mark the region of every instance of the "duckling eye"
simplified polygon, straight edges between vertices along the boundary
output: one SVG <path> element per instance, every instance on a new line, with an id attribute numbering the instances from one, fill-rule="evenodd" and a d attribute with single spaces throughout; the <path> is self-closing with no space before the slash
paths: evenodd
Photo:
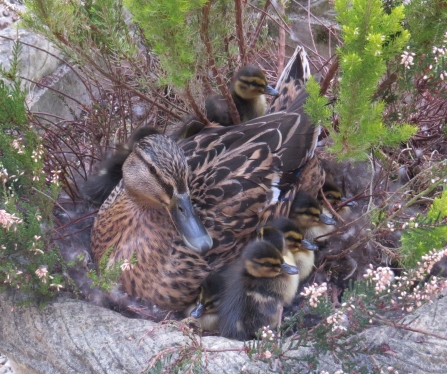
<path id="1" fill-rule="evenodd" d="M 335 196 L 331 194 L 328 194 L 326 197 L 329 199 L 335 199 Z"/>

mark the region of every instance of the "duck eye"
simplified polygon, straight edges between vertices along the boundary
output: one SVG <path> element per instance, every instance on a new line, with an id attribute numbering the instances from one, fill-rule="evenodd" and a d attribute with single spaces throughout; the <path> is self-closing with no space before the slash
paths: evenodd
<path id="1" fill-rule="evenodd" d="M 152 165 L 151 166 L 150 164 L 149 169 L 152 174 L 157 174 L 157 172 L 156 168 Z"/>
<path id="2" fill-rule="evenodd" d="M 332 194 L 328 194 L 327 197 L 329 199 L 335 199 L 335 198 Z"/>

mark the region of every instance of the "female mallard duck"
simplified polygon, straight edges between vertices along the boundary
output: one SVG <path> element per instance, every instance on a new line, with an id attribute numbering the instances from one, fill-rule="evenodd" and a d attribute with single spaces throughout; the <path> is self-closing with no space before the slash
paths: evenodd
<path id="1" fill-rule="evenodd" d="M 296 174 L 313 155 L 319 131 L 309 120 L 302 107 L 307 95 L 303 89 L 287 111 L 268 115 L 241 125 L 204 130 L 193 138 L 186 139 L 177 144 L 163 135 L 149 135 L 136 144 L 123 166 L 123 179 L 100 208 L 92 229 L 91 247 L 96 263 L 106 256 L 109 264 L 136 257 L 137 263 L 121 274 L 120 281 L 127 294 L 151 300 L 164 309 L 183 310 L 197 298 L 202 280 L 213 270 L 217 270 L 237 256 L 242 248 L 256 235 L 256 228 L 270 217 L 287 214 L 296 188 Z M 304 51 L 300 58 L 305 59 Z"/>
<path id="2" fill-rule="evenodd" d="M 337 209 L 337 206 L 347 200 L 343 195 L 341 188 L 333 182 L 326 179 L 321 189 L 318 194 L 317 198 L 323 207 L 323 212 L 328 215 L 331 215 L 327 208 L 325 208 L 325 204 L 324 197 L 330 205 L 335 209 Z M 336 211 L 344 220 L 350 215 L 352 207 L 358 204 L 354 201 L 350 201 Z"/>
<path id="3" fill-rule="evenodd" d="M 269 226 L 273 227 L 283 232 L 288 250 L 293 256 L 296 265 L 299 269 L 299 282 L 303 281 L 310 275 L 314 268 L 315 258 L 315 251 L 318 250 L 318 246 L 304 239 L 304 233 L 292 220 L 285 217 L 279 217 L 269 223 Z"/>
<path id="4" fill-rule="evenodd" d="M 259 67 L 251 65 L 242 68 L 238 70 L 233 79 L 230 86 L 230 92 L 240 117 L 242 123 L 256 118 L 265 115 L 267 107 L 265 95 L 278 96 L 278 92 L 272 87 L 268 83 L 264 73 Z M 233 121 L 229 112 L 228 105 L 225 98 L 219 94 L 215 94 L 206 99 L 205 106 L 208 120 L 219 124 L 223 126 L 228 126 L 233 125 Z"/>
<path id="5" fill-rule="evenodd" d="M 282 255 L 273 245 L 265 241 L 258 241 L 250 243 L 243 251 L 241 259 L 230 266 L 225 276 L 225 288 L 218 307 L 219 317 L 219 331 L 222 336 L 240 340 L 245 340 L 253 338 L 259 329 L 268 325 L 272 328 L 277 326 L 287 290 L 287 281 L 285 277 L 298 273 L 298 268 L 285 263 Z"/>
<path id="6" fill-rule="evenodd" d="M 304 231 L 306 240 L 312 240 L 320 236 L 325 235 L 334 230 L 335 228 L 336 221 L 324 214 L 320 203 L 309 194 L 303 191 L 297 191 L 290 210 L 289 217 L 296 225 L 300 229 Z"/>

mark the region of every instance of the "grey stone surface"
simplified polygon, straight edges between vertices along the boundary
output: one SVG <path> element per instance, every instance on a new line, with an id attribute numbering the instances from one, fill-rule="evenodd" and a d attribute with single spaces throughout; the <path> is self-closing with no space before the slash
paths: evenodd
<path id="1" fill-rule="evenodd" d="M 180 332 L 168 327 L 159 328 L 150 333 L 156 325 L 152 322 L 126 318 L 117 313 L 83 302 L 62 297 L 42 310 L 37 307 L 18 308 L 12 295 L 1 294 L 0 299 L 0 346 L 2 351 L 18 364 L 34 373 L 138 373 L 147 367 L 150 357 L 167 347 L 186 345 L 189 340 Z M 232 373 L 239 372 L 247 360 L 246 355 L 236 351 L 228 352 L 208 353 L 208 370 L 213 373 L 226 372 Z M 205 337 L 202 342 L 207 349 L 220 350 L 243 347 L 243 343 L 215 337 Z M 250 366 L 258 372 L 264 372 L 268 367 L 262 363 L 254 363 Z"/>
<path id="2" fill-rule="evenodd" d="M 177 329 L 170 327 L 157 327 L 153 322 L 127 318 L 115 312 L 84 302 L 70 299 L 62 296 L 42 309 L 33 306 L 17 308 L 17 295 L 0 294 L 0 345 L 2 352 L 13 360 L 19 373 L 138 373 L 147 367 L 152 357 L 166 348 L 172 347 L 174 356 L 184 347 L 191 345 L 191 341 Z M 447 313 L 447 297 L 440 297 L 436 302 L 424 306 L 407 316 L 400 324 L 422 331 L 418 332 L 386 326 L 373 327 L 353 338 L 366 348 L 379 350 L 373 355 L 359 355 L 352 357 L 358 368 L 364 367 L 371 373 L 378 367 L 382 369 L 392 366 L 400 373 L 447 373 Z M 243 366 L 247 373 L 265 373 L 270 371 L 267 364 L 258 360 L 251 360 L 242 349 L 243 343 L 219 337 L 203 337 L 201 345 L 208 350 L 219 350 L 202 356 L 201 373 L 240 373 Z M 319 358 L 319 366 L 315 372 L 327 371 L 332 373 L 340 367 L 340 363 L 334 361 L 335 356 L 328 354 Z M 312 348 L 301 348 L 292 353 L 297 356 L 312 354 Z"/>
<path id="3" fill-rule="evenodd" d="M 62 53 L 50 42 L 41 36 L 27 30 L 21 29 L 17 29 L 13 24 L 0 32 L 0 62 L 4 68 L 8 69 L 10 66 L 10 61 L 13 44 L 13 40 L 17 39 L 26 44 L 22 44 L 20 75 L 34 81 L 38 81 L 52 73 L 59 66 L 64 63 L 57 58 L 62 57 Z M 23 84 L 30 92 L 34 86 L 32 83 L 24 81 Z M 46 51 L 57 56 L 56 58 L 45 52 Z"/>
<path id="4" fill-rule="evenodd" d="M 18 18 L 11 10 L 0 4 L 0 64 L 5 69 L 10 69 L 10 62 L 14 40 L 21 41 L 20 68 L 20 76 L 24 78 L 21 87 L 27 91 L 27 103 L 30 110 L 34 112 L 50 113 L 58 117 L 46 116 L 51 121 L 58 121 L 62 119 L 73 119 L 73 112 L 77 117 L 82 109 L 82 105 L 88 105 L 92 101 L 85 86 L 75 72 L 63 63 L 64 55 L 55 45 L 43 37 L 28 30 L 18 28 L 15 22 Z M 9 16 L 4 16 L 5 12 Z"/>

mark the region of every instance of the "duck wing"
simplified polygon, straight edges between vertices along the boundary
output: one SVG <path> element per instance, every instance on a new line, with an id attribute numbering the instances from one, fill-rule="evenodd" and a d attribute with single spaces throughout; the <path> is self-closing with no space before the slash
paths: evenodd
<path id="1" fill-rule="evenodd" d="M 269 218 L 288 213 L 290 199 L 294 196 L 297 180 L 296 174 L 313 154 L 319 129 L 312 125 L 307 115 L 303 112 L 302 105 L 308 95 L 302 90 L 288 111 L 269 114 L 243 124 L 224 128 L 204 129 L 193 138 L 186 139 L 179 143 L 184 152 L 190 167 L 189 185 L 192 201 L 202 221 L 213 239 L 213 248 L 208 254 L 211 263 L 213 257 L 219 258 L 219 263 L 225 262 L 238 254 L 242 246 L 252 239 L 258 226 L 266 222 Z"/>
<path id="2" fill-rule="evenodd" d="M 308 59 L 307 54 L 302 46 L 298 45 L 296 48 L 294 53 L 279 78 L 275 89 L 279 92 L 279 96 L 272 102 L 268 112 L 273 113 L 289 109 L 295 102 L 295 100 L 300 93 L 302 88 L 311 75 L 309 62 Z"/>

